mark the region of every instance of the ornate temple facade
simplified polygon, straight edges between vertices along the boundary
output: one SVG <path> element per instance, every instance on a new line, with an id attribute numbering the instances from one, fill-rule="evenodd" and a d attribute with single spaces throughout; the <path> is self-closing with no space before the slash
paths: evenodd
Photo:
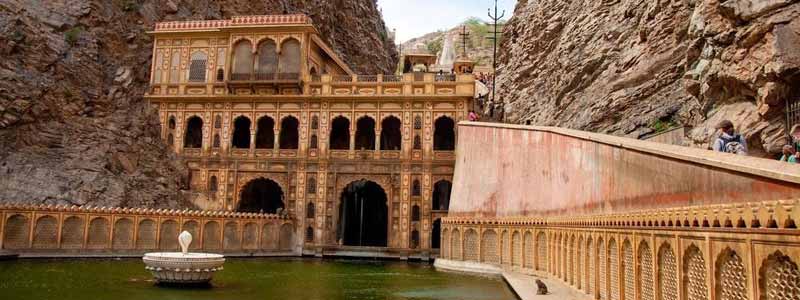
<path id="1" fill-rule="evenodd" d="M 440 219 L 447 215 L 455 159 L 456 123 L 466 117 L 474 95 L 474 77 L 470 74 L 409 73 L 396 75 L 357 75 L 335 53 L 305 15 L 237 16 L 229 20 L 160 22 L 153 31 L 154 41 L 151 86 L 145 97 L 160 116 L 162 137 L 190 167 L 192 200 L 200 209 L 260 213 L 284 213 L 295 219 L 296 247 L 308 254 L 321 255 L 338 251 L 366 250 L 403 257 L 428 255 L 438 248 Z"/>

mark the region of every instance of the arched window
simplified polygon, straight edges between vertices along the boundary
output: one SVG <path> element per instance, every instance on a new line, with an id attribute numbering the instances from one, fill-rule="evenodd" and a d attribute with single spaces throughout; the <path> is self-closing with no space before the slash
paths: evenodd
<path id="1" fill-rule="evenodd" d="M 314 238 L 314 232 L 312 227 L 308 227 L 306 230 L 305 234 L 305 238 L 306 242 L 313 242 Z"/>
<path id="2" fill-rule="evenodd" d="M 162 71 L 164 59 L 164 52 L 160 50 L 159 50 L 156 55 L 155 65 L 153 76 L 153 83 L 155 84 L 162 83 L 162 75 L 163 69 Z"/>
<path id="3" fill-rule="evenodd" d="M 214 126 L 216 129 L 220 129 L 221 127 L 221 116 L 217 115 L 216 117 L 215 115 Z"/>
<path id="4" fill-rule="evenodd" d="M 315 206 L 313 202 L 309 202 L 307 205 L 306 213 L 306 217 L 310 219 L 315 217 Z"/>
<path id="5" fill-rule="evenodd" d="M 433 199 L 432 208 L 435 210 L 448 210 L 452 185 L 451 181 L 443 180 L 439 180 L 434 186 L 433 195 Z"/>
<path id="6" fill-rule="evenodd" d="M 412 249 L 416 249 L 419 245 L 419 239 L 420 239 L 419 235 L 419 231 L 417 231 L 416 229 L 412 231 L 411 236 L 411 247 Z"/>
<path id="7" fill-rule="evenodd" d="M 295 39 L 289 39 L 282 42 L 281 46 L 281 50 L 279 58 L 279 73 L 281 73 L 281 79 L 298 79 L 300 71 L 301 60 L 300 49 L 300 42 Z"/>
<path id="8" fill-rule="evenodd" d="M 279 139 L 280 149 L 298 149 L 299 137 L 298 131 L 299 121 L 295 117 L 291 116 L 286 116 L 283 120 L 281 124 L 281 129 Z"/>
<path id="9" fill-rule="evenodd" d="M 256 140 L 256 145 L 255 145 L 257 149 L 270 149 L 274 148 L 274 123 L 273 119 L 267 116 L 262 116 L 264 117 L 259 118 L 257 125 Z"/>
<path id="10" fill-rule="evenodd" d="M 422 148 L 421 142 L 421 138 L 419 135 L 415 135 L 414 137 L 413 144 L 413 149 L 416 150 L 421 150 Z"/>
<path id="11" fill-rule="evenodd" d="M 252 46 L 250 42 L 246 40 L 241 40 L 234 47 L 234 55 L 233 55 L 231 80 L 249 80 L 251 75 L 253 72 L 253 55 Z"/>
<path id="12" fill-rule="evenodd" d="M 420 209 L 418 205 L 414 205 L 412 208 L 411 221 L 420 221 Z"/>
<path id="13" fill-rule="evenodd" d="M 422 120 L 420 116 L 416 116 L 414 120 L 414 129 L 418 130 L 422 129 Z"/>
<path id="14" fill-rule="evenodd" d="M 250 131 L 251 123 L 250 119 L 244 116 L 238 116 L 234 121 L 234 130 L 233 135 L 232 144 L 234 148 L 245 149 L 250 149 Z"/>
<path id="15" fill-rule="evenodd" d="M 170 78 L 169 82 L 172 83 L 178 83 L 180 80 L 180 51 L 176 50 L 172 52 L 170 67 Z"/>
<path id="16" fill-rule="evenodd" d="M 307 180 L 307 193 L 310 194 L 316 194 L 316 182 L 315 178 L 311 177 L 310 176 Z"/>
<path id="17" fill-rule="evenodd" d="M 277 47 L 274 41 L 270 39 L 267 39 L 259 44 L 256 71 L 256 80 L 274 80 L 278 67 Z"/>
<path id="18" fill-rule="evenodd" d="M 316 134 L 312 134 L 310 138 L 309 148 L 312 149 L 317 149 L 318 147 L 318 139 Z"/>
<path id="19" fill-rule="evenodd" d="M 402 133 L 401 132 L 401 122 L 397 117 L 391 116 L 386 118 L 382 121 L 381 136 L 381 150 L 401 150 Z"/>
<path id="20" fill-rule="evenodd" d="M 220 138 L 219 134 L 215 134 L 213 140 L 213 148 L 219 148 L 220 146 Z"/>
<path id="21" fill-rule="evenodd" d="M 209 182 L 209 191 L 216 192 L 218 189 L 218 181 L 216 176 L 211 176 Z"/>
<path id="22" fill-rule="evenodd" d="M 176 127 L 176 123 L 174 115 L 173 117 L 172 115 L 169 119 L 168 123 L 168 127 L 170 130 L 174 130 Z"/>
<path id="23" fill-rule="evenodd" d="M 358 119 L 357 124 L 355 146 L 355 150 L 375 150 L 375 121 L 370 117 L 366 116 Z"/>
<path id="24" fill-rule="evenodd" d="M 189 70 L 189 82 L 205 82 L 206 78 L 207 54 L 201 51 L 197 51 L 191 54 L 191 60 Z"/>
<path id="25" fill-rule="evenodd" d="M 350 122 L 347 118 L 343 116 L 338 117 L 334 118 L 331 124 L 330 141 L 330 149 L 335 150 L 346 150 L 350 148 Z"/>
<path id="26" fill-rule="evenodd" d="M 455 148 L 455 125 L 454 121 L 450 117 L 442 116 L 435 121 L 434 140 L 434 150 L 447 151 L 453 151 Z"/>
<path id="27" fill-rule="evenodd" d="M 412 196 L 420 196 L 421 194 L 421 188 L 419 180 L 415 179 L 412 184 Z"/>
<path id="28" fill-rule="evenodd" d="M 202 148 L 203 130 L 203 122 L 201 118 L 197 116 L 193 116 L 188 120 L 184 140 L 184 148 Z"/>
<path id="29" fill-rule="evenodd" d="M 319 120 L 318 116 L 314 115 L 313 117 L 312 115 L 311 128 L 313 130 L 317 130 L 319 125 L 318 126 Z"/>

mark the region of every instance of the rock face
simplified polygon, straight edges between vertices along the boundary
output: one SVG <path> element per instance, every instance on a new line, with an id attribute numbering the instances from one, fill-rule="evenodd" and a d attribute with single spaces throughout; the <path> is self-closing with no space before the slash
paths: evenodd
<path id="1" fill-rule="evenodd" d="M 148 81 L 153 39 L 145 33 L 160 21 L 228 18 L 233 15 L 290 13 L 301 12 L 308 13 L 336 51 L 358 72 L 375 74 L 394 70 L 396 59 L 393 43 L 389 41 L 374 0 L 282 1 L 229 0 L 225 1 L 195 0 L 59 0 L 49 1 L 5 0 L 0 3 L 0 134 L 0 202 L 15 202 L 109 206 L 178 208 L 192 206 L 183 199 L 188 182 L 186 166 L 170 152 L 159 138 L 159 127 L 156 115 L 147 108 L 142 97 Z"/>
<path id="2" fill-rule="evenodd" d="M 638 138 L 668 124 L 694 127 L 688 134 L 689 145 L 707 148 L 714 135 L 714 125 L 722 119 L 730 119 L 746 137 L 755 155 L 777 153 L 785 142 L 784 111 L 786 100 L 800 98 L 800 3 L 795 0 L 668 0 L 646 1 L 619 0 L 547 1 L 520 0 L 514 16 L 505 28 L 498 74 L 498 102 L 503 102 L 502 117 L 507 122 L 561 126 Z"/>

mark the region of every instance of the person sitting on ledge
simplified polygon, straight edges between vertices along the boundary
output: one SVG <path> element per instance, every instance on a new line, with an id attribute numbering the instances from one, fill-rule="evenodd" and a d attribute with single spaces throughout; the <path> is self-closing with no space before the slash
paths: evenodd
<path id="1" fill-rule="evenodd" d="M 734 127 L 731 121 L 727 120 L 722 120 L 715 128 L 722 131 L 715 141 L 712 148 L 714 151 L 730 153 L 740 155 L 747 155 L 747 145 L 745 140 L 742 135 L 735 133 Z"/>
<path id="2" fill-rule="evenodd" d="M 796 151 L 792 145 L 785 145 L 782 150 L 783 154 L 779 161 L 782 161 L 792 163 L 797 163 L 797 158 L 800 153 Z"/>
<path id="3" fill-rule="evenodd" d="M 480 118 L 479 117 L 473 110 L 470 110 L 468 116 L 468 120 L 471 121 L 479 121 Z"/>

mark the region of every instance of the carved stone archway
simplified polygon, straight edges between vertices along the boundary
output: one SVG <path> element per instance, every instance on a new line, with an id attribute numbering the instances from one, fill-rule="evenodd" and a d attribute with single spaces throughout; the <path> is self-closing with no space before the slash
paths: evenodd
<path id="1" fill-rule="evenodd" d="M 340 221 L 339 211 L 342 204 L 341 195 L 349 184 L 362 180 L 373 182 L 379 186 L 383 190 L 386 195 L 387 215 L 387 247 L 397 247 L 397 242 L 392 227 L 391 221 L 393 218 L 393 200 L 395 191 L 394 186 L 390 175 L 356 174 L 337 175 L 334 193 L 335 201 L 333 213 L 334 221 L 334 228 L 338 228 Z M 329 231 L 331 241 L 338 245 L 337 236 L 337 229 Z"/>
<path id="2" fill-rule="evenodd" d="M 234 202 L 225 207 L 229 210 L 234 210 L 239 205 L 243 188 L 252 181 L 261 178 L 266 179 L 276 183 L 284 193 L 284 206 L 287 210 L 289 207 L 289 203 L 291 200 L 290 195 L 290 191 L 288 187 L 287 175 L 279 173 L 253 172 L 255 173 L 240 173 L 236 183 L 235 196 Z"/>

